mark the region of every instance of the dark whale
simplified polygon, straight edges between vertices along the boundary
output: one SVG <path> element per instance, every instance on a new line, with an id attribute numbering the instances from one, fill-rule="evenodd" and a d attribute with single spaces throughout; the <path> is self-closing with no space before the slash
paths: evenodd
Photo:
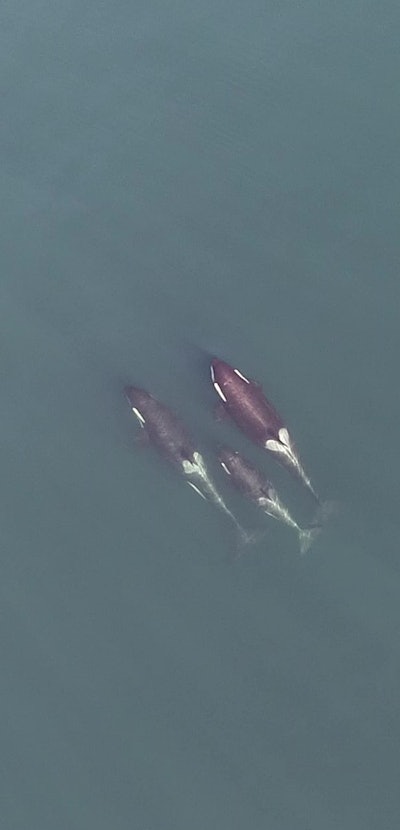
<path id="1" fill-rule="evenodd" d="M 319 504 L 320 500 L 301 463 L 298 453 L 283 419 L 271 403 L 266 398 L 260 385 L 244 376 L 240 371 L 221 360 L 214 358 L 211 362 L 210 370 L 212 382 L 225 410 L 240 429 L 255 443 L 270 452 L 279 462 L 285 466 L 296 476 L 302 480 Z"/>
<path id="2" fill-rule="evenodd" d="M 143 389 L 129 385 L 124 391 L 129 404 L 140 425 L 145 431 L 150 441 L 162 456 L 180 472 L 184 479 L 199 495 L 219 508 L 234 523 L 242 542 L 246 543 L 253 540 L 252 536 L 243 529 L 223 500 L 209 474 L 203 457 L 197 448 L 183 423 L 167 406 L 159 401 Z"/>

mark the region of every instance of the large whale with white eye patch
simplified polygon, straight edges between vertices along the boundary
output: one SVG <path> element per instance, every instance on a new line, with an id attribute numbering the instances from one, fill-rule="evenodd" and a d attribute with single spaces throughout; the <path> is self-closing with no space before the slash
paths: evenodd
<path id="1" fill-rule="evenodd" d="M 224 502 L 207 470 L 203 457 L 194 444 L 185 426 L 169 408 L 144 390 L 130 385 L 124 391 L 129 404 L 140 425 L 145 431 L 150 441 L 156 448 L 160 454 L 180 472 L 190 487 L 206 500 L 212 503 L 231 519 L 235 526 L 243 543 L 254 541 L 253 536 L 245 531 L 241 526 L 234 515 Z"/>
<path id="2" fill-rule="evenodd" d="M 212 382 L 224 408 L 239 428 L 255 443 L 261 446 L 268 451 L 294 474 L 299 477 L 320 504 L 320 500 L 304 469 L 287 427 L 282 418 L 270 402 L 266 398 L 260 385 L 244 376 L 240 371 L 221 360 L 214 358 L 211 362 L 210 370 Z"/>
<path id="3" fill-rule="evenodd" d="M 302 555 L 308 550 L 320 530 L 320 526 L 316 524 L 309 528 L 301 528 L 290 514 L 287 508 L 281 501 L 271 482 L 256 468 L 246 459 L 236 451 L 228 447 L 222 447 L 218 453 L 218 458 L 223 469 L 232 483 L 241 494 L 260 508 L 264 513 L 293 528 L 298 534 L 300 549 Z"/>

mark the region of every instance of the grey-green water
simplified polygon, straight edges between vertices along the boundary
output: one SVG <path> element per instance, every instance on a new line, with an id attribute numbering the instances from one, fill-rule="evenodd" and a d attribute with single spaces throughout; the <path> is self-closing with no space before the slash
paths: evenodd
<path id="1" fill-rule="evenodd" d="M 399 347 L 398 2 L 345 2 L 159 2 L 13 1 L 1 9 L 1 282 L 0 367 L 2 391 L 1 475 L 1 826 L 8 830 L 358 830 L 393 830 L 399 826 L 400 651 L 399 416 L 398 367 Z M 124 382 L 142 384 L 182 414 L 206 453 L 218 440 L 230 441 L 263 466 L 298 519 L 310 516 L 308 496 L 231 428 L 212 421 L 214 400 L 201 350 L 219 354 L 261 382 L 292 428 L 306 467 L 324 496 L 340 501 L 341 508 L 307 558 L 299 558 L 295 533 L 257 515 L 225 487 L 224 495 L 245 525 L 266 528 L 267 536 L 247 555 L 232 563 L 233 531 L 223 517 L 206 505 L 149 451 L 136 445 L 137 428 L 121 393 Z"/>

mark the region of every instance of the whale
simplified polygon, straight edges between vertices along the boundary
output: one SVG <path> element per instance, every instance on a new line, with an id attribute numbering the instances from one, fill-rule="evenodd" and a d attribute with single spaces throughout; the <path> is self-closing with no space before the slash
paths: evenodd
<path id="1" fill-rule="evenodd" d="M 227 446 L 219 448 L 218 457 L 220 465 L 229 478 L 235 488 L 247 499 L 255 504 L 262 512 L 292 528 L 297 532 L 301 554 L 306 553 L 309 549 L 320 531 L 320 525 L 314 524 L 308 528 L 302 528 L 290 514 L 287 508 L 280 499 L 271 482 L 255 467 L 237 451 Z"/>
<path id="2" fill-rule="evenodd" d="M 246 544 L 253 541 L 253 536 L 243 528 L 220 494 L 207 468 L 206 463 L 202 454 L 194 442 L 185 425 L 168 406 L 158 400 L 149 393 L 145 389 L 133 386 L 126 386 L 124 390 L 125 396 L 133 413 L 150 442 L 162 457 L 180 473 L 184 480 L 198 495 L 218 508 L 234 525 L 238 534 L 239 541 Z"/>
<path id="3" fill-rule="evenodd" d="M 268 452 L 306 486 L 320 506 L 320 498 L 304 468 L 295 445 L 288 428 L 282 417 L 265 395 L 260 384 L 244 375 L 240 370 L 217 358 L 212 358 L 210 366 L 211 381 L 220 401 L 222 407 L 239 429 L 254 443 L 260 446 Z"/>

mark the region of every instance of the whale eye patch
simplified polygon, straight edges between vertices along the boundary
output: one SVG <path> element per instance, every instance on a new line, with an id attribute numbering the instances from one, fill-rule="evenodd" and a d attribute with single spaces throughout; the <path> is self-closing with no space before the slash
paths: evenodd
<path id="1" fill-rule="evenodd" d="M 236 368 L 235 367 L 234 371 L 238 376 L 248 384 L 251 382 Z"/>
<path id="2" fill-rule="evenodd" d="M 223 393 L 220 386 L 217 382 L 214 381 L 214 384 L 213 384 L 216 391 L 219 396 L 223 401 L 223 402 L 227 402 L 227 399 Z"/>
<path id="3" fill-rule="evenodd" d="M 132 410 L 133 412 L 137 418 L 141 426 L 142 427 L 143 427 L 145 423 L 145 419 L 138 409 L 136 407 L 132 407 Z"/>

